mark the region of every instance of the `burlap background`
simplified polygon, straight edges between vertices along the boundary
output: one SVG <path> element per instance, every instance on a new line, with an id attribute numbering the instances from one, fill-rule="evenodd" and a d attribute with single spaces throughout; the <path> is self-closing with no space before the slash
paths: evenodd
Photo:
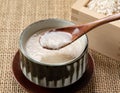
<path id="1" fill-rule="evenodd" d="M 12 61 L 16 52 L 17 52 L 18 48 L 18 42 L 20 34 L 25 27 L 27 26 L 31 23 L 42 19 L 51 18 L 60 18 L 68 20 L 70 20 L 71 13 L 70 9 L 71 5 L 77 0 L 0 0 L 0 93 L 27 93 L 16 81 L 13 76 L 11 67 L 12 65 Z M 95 61 L 95 70 L 93 76 L 91 80 L 86 87 L 85 87 L 77 92 L 75 93 L 120 93 L 120 62 L 118 61 L 113 60 L 107 57 L 92 50 L 90 50 L 90 52 L 92 55 Z"/>

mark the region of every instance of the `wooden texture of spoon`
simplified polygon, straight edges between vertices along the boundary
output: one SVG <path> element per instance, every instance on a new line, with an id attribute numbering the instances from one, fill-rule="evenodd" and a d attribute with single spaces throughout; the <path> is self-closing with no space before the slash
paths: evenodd
<path id="1" fill-rule="evenodd" d="M 83 35 L 92 30 L 92 29 L 104 24 L 105 24 L 112 21 L 119 20 L 120 18 L 120 13 L 118 14 L 116 14 L 109 16 L 106 17 L 92 22 L 80 25 L 76 26 L 77 25 L 73 26 L 65 27 L 52 30 L 49 31 L 54 31 L 55 32 L 56 31 L 67 32 L 71 34 L 72 35 L 72 39 L 70 43 L 67 44 L 62 46 L 63 47 L 57 48 L 59 49 L 64 47 L 70 44 Z M 80 30 L 75 33 L 74 32 L 74 31 L 76 28 Z M 51 49 L 52 48 L 46 47 L 47 49 Z M 109 28 L 108 29 L 109 31 Z"/>

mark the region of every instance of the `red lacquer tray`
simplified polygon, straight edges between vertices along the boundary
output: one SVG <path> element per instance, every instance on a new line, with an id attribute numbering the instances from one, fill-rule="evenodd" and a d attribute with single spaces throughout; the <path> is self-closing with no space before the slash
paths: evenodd
<path id="1" fill-rule="evenodd" d="M 52 89 L 54 88 L 50 89 L 52 88 L 45 88 L 37 85 L 28 80 L 23 74 L 20 68 L 19 53 L 18 51 L 15 55 L 14 60 L 13 58 L 12 68 L 14 76 L 20 85 L 25 88 L 28 92 L 33 93 L 75 93 L 75 91 L 77 91 L 84 87 L 86 84 L 87 86 L 87 84 L 91 78 L 92 74 L 93 74 L 94 66 L 93 60 L 91 56 L 90 55 L 89 53 L 88 58 L 88 63 L 87 68 L 85 72 L 81 78 L 76 82 L 73 84 L 69 86 L 62 88 Z"/>

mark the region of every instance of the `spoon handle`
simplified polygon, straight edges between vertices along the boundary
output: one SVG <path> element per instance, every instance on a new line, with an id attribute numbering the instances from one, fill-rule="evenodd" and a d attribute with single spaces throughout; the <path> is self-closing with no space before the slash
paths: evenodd
<path id="1" fill-rule="evenodd" d="M 107 23 L 113 21 L 120 19 L 120 13 L 118 14 L 116 14 L 109 16 L 106 17 L 92 22 L 85 24 L 84 23 L 85 27 L 84 25 L 82 29 L 84 29 L 85 33 L 86 33 L 93 29 L 94 28 Z M 86 28 L 86 26 L 87 26 L 87 27 Z"/>

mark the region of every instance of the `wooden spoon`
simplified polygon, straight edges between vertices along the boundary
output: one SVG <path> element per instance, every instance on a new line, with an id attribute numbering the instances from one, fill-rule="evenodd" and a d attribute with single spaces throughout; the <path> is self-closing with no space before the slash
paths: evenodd
<path id="1" fill-rule="evenodd" d="M 112 15 L 98 20 L 88 23 L 76 26 L 77 25 L 73 26 L 65 27 L 52 30 L 49 31 L 51 32 L 53 31 L 56 32 L 58 31 L 70 33 L 72 36 L 71 42 L 64 45 L 56 49 L 58 49 L 62 48 L 70 44 L 83 35 L 90 31 L 94 28 L 98 27 L 99 26 L 107 23 L 113 21 L 120 19 L 120 13 L 118 14 Z M 51 49 L 53 50 L 55 48 L 46 47 L 44 48 Z M 78 32 L 74 32 L 76 28 L 80 30 L 76 31 Z"/>

